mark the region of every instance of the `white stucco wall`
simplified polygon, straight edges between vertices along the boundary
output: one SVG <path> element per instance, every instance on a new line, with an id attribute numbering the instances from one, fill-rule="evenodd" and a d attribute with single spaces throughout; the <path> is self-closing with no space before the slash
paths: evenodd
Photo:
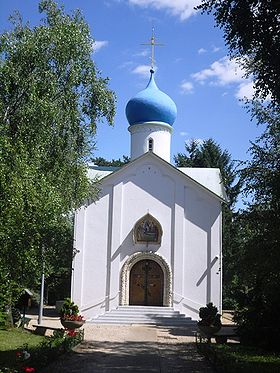
<path id="1" fill-rule="evenodd" d="M 149 139 L 153 139 L 153 152 L 166 161 L 170 163 L 170 153 L 171 139 L 172 127 L 167 124 L 159 122 L 148 122 L 144 124 L 132 125 L 128 129 L 131 134 L 131 160 L 135 159 L 149 151 L 148 145 Z"/>
<path id="2" fill-rule="evenodd" d="M 98 201 L 76 211 L 75 244 L 79 251 L 74 260 L 72 298 L 79 304 L 81 312 L 89 319 L 119 305 L 120 272 L 125 261 L 133 254 L 140 251 L 152 251 L 162 256 L 171 268 L 173 276 L 173 307 L 197 319 L 199 308 L 211 300 L 215 305 L 220 305 L 220 274 L 219 270 L 221 201 L 211 193 L 200 187 L 174 168 L 148 155 L 104 179 L 102 193 Z M 134 244 L 132 234 L 135 223 L 148 212 L 161 223 L 163 234 L 161 244 Z"/>

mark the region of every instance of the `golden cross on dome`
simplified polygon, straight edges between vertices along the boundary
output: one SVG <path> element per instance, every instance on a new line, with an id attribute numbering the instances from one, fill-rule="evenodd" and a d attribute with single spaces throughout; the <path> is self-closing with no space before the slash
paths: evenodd
<path id="1" fill-rule="evenodd" d="M 150 45 L 151 47 L 151 69 L 154 70 L 155 62 L 155 46 L 162 46 L 165 44 L 158 43 L 156 42 L 155 37 L 154 30 L 154 26 L 152 29 L 152 35 L 150 43 L 144 43 L 140 45 Z"/>

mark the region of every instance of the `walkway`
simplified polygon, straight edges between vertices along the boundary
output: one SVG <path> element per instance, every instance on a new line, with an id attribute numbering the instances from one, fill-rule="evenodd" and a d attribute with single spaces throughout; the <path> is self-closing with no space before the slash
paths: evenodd
<path id="1" fill-rule="evenodd" d="M 63 356 L 57 361 L 45 369 L 43 373 L 76 373 L 80 372 L 84 373 L 139 372 L 159 372 L 163 373 L 170 372 L 174 373 L 185 372 L 191 373 L 210 372 L 214 372 L 201 355 L 197 353 L 193 335 L 194 331 L 192 328 L 178 327 L 138 326 L 140 325 L 125 326 L 121 325 L 103 325 L 85 324 L 85 341 L 70 353 Z"/>

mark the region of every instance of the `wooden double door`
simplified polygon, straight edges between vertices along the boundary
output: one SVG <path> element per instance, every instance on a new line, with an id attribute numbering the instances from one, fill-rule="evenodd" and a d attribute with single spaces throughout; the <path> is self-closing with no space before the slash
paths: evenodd
<path id="1" fill-rule="evenodd" d="M 159 264 L 152 260 L 141 260 L 135 264 L 132 268 L 130 272 L 129 301 L 129 305 L 159 306 L 163 306 L 163 295 L 164 277 L 163 272 Z"/>

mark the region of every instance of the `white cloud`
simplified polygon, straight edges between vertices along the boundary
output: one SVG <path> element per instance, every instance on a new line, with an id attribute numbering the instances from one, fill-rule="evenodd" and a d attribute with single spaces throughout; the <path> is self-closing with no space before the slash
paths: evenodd
<path id="1" fill-rule="evenodd" d="M 188 135 L 188 132 L 181 131 L 179 134 L 179 135 L 184 137 Z"/>
<path id="2" fill-rule="evenodd" d="M 150 75 L 150 71 L 151 67 L 150 65 L 138 65 L 137 67 L 132 70 L 132 73 L 140 75 L 140 76 L 145 78 L 149 76 Z"/>
<path id="3" fill-rule="evenodd" d="M 191 75 L 195 80 L 201 83 L 208 81 L 213 84 L 215 84 L 223 86 L 232 83 L 238 83 L 243 81 L 244 70 L 239 66 L 235 60 L 231 60 L 226 56 L 211 64 L 210 68 L 205 69 Z"/>
<path id="4" fill-rule="evenodd" d="M 219 47 L 213 46 L 212 48 L 212 52 L 215 53 L 221 50 L 221 48 Z"/>
<path id="5" fill-rule="evenodd" d="M 207 83 L 213 86 L 223 86 L 236 85 L 237 88 L 235 93 L 235 97 L 240 100 L 247 99 L 252 99 L 254 94 L 254 84 L 250 78 L 244 78 L 245 71 L 234 59 L 230 60 L 228 57 L 224 57 L 211 64 L 209 68 L 200 71 L 192 75 L 193 79 L 201 84 Z M 225 96 L 228 92 L 224 92 L 221 96 Z"/>
<path id="6" fill-rule="evenodd" d="M 133 62 L 131 61 L 127 61 L 118 66 L 118 68 L 122 69 L 126 69 L 129 68 L 133 65 Z"/>
<path id="7" fill-rule="evenodd" d="M 139 57 L 137 56 L 142 57 L 146 57 L 149 53 L 150 52 L 146 49 L 138 53 L 134 54 L 134 56 Z"/>
<path id="8" fill-rule="evenodd" d="M 105 41 L 94 41 L 93 44 L 93 51 L 96 52 L 100 50 L 102 48 L 108 45 L 108 41 L 104 40 Z"/>
<path id="9" fill-rule="evenodd" d="M 191 16 L 196 13 L 195 7 L 201 3 L 201 0 L 128 0 L 130 4 L 132 4 L 144 7 L 152 7 L 156 9 L 164 9 L 170 12 L 172 15 L 177 16 L 183 21 Z"/>
<path id="10" fill-rule="evenodd" d="M 237 91 L 235 95 L 235 97 L 241 100 L 245 99 L 249 99 L 249 100 L 253 98 L 255 92 L 254 87 L 254 83 L 251 81 L 247 81 L 245 82 L 240 84 Z"/>
<path id="11" fill-rule="evenodd" d="M 199 54 L 203 54 L 207 52 L 207 50 L 203 48 L 199 48 L 201 49 L 198 49 L 197 53 Z"/>
<path id="12" fill-rule="evenodd" d="M 193 83 L 188 81 L 183 81 L 180 86 L 181 88 L 181 92 L 184 93 L 193 93 Z"/>

